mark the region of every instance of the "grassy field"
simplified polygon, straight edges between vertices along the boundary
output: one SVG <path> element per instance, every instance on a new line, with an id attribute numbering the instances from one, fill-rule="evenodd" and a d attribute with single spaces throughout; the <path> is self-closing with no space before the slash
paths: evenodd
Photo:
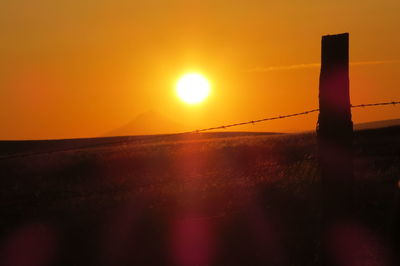
<path id="1" fill-rule="evenodd" d="M 319 251 L 323 240 L 329 232 L 321 232 L 321 203 L 316 138 L 313 133 L 292 134 L 230 133 L 203 133 L 205 134 L 129 137 L 50 141 L 0 142 L 1 199 L 0 244 L 0 265 L 183 265 L 323 265 Z M 381 266 L 400 265 L 397 257 L 400 252 L 399 208 L 400 150 L 400 126 L 382 129 L 357 131 L 354 140 L 354 173 L 357 183 L 355 220 L 345 224 L 332 224 L 331 253 L 337 265 L 372 265 Z"/>

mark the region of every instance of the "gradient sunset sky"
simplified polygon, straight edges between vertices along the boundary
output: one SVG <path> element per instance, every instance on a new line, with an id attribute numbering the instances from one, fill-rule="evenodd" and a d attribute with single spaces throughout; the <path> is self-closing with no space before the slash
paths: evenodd
<path id="1" fill-rule="evenodd" d="M 320 0 L 292 0 L 288 1 L 234 0 L 133 0 L 129 1 L 107 0 L 2 0 L 0 6 L 0 139 L 35 139 L 91 137 L 104 136 L 150 111 L 169 119 L 175 127 L 160 123 L 161 128 L 153 128 L 151 132 L 129 132 L 125 134 L 161 133 L 215 126 L 318 108 L 318 87 L 321 35 L 350 32 L 351 88 L 351 100 L 353 104 L 400 100 L 400 0 L 363 1 L 347 0 L 326 1 Z M 200 72 L 209 79 L 213 91 L 206 101 L 197 105 L 188 105 L 179 100 L 175 93 L 175 84 L 181 75 L 193 71 Z M 251 131 L 295 131 L 315 128 L 317 114 L 232 129 Z M 354 123 L 400 117 L 400 107 L 384 107 L 353 111 Z"/>

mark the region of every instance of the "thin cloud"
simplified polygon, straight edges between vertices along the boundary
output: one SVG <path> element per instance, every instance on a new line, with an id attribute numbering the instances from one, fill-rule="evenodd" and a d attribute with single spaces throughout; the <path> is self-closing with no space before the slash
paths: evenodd
<path id="1" fill-rule="evenodd" d="M 354 62 L 350 62 L 350 65 L 356 66 L 363 65 L 372 65 L 389 64 L 393 64 L 400 63 L 400 60 L 383 60 L 379 61 L 366 61 Z"/>
<path id="2" fill-rule="evenodd" d="M 248 70 L 248 72 L 268 72 L 277 71 L 292 70 L 307 69 L 318 68 L 320 67 L 320 63 L 310 63 L 308 64 L 301 64 L 293 65 L 279 66 L 263 67 L 259 67 Z M 350 66 L 356 66 L 371 65 L 392 64 L 400 63 L 400 60 L 381 60 L 379 61 L 368 61 L 350 62 Z"/>

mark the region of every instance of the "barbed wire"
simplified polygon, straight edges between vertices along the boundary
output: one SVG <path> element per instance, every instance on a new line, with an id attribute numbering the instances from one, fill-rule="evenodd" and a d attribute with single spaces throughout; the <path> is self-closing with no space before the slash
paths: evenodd
<path id="1" fill-rule="evenodd" d="M 197 133 L 202 132 L 221 129 L 224 129 L 243 125 L 252 124 L 273 120 L 281 119 L 298 116 L 305 115 L 319 111 L 319 109 L 313 109 L 307 111 L 291 114 L 265 118 L 243 122 L 225 125 L 207 128 L 175 134 L 171 134 L 168 136 L 173 136 L 183 134 Z M 65 151 L 76 150 L 74 149 L 91 148 L 107 145 L 125 144 L 131 141 L 130 139 L 125 139 L 120 141 L 115 141 L 97 144 L 89 145 L 85 145 L 68 149 L 54 150 L 38 152 L 21 153 L 10 155 L 8 154 L 0 155 L 0 160 L 13 159 L 11 158 L 23 157 L 42 154 L 48 154 L 56 152 Z M 391 102 L 385 102 L 373 103 L 365 104 L 351 105 L 351 108 L 360 108 L 377 106 L 394 105 L 400 104 L 400 101 L 393 101 Z"/>
<path id="2" fill-rule="evenodd" d="M 314 112 L 318 112 L 320 110 L 318 109 L 313 109 L 309 110 L 297 113 L 277 116 L 248 121 L 246 122 L 241 122 L 232 124 L 224 125 L 213 127 L 196 130 L 192 131 L 184 132 L 182 134 L 194 133 L 198 133 L 208 131 L 222 129 L 239 126 L 258 123 L 272 120 L 276 120 L 281 119 L 309 114 Z M 400 104 L 400 101 L 393 101 L 391 102 L 384 102 L 374 103 L 364 104 L 352 105 L 349 107 L 354 108 L 360 108 L 376 106 L 393 105 L 395 105 Z"/>
<path id="3" fill-rule="evenodd" d="M 400 101 L 394 101 L 390 102 L 383 102 L 377 103 L 363 104 L 355 105 L 351 105 L 351 109 L 352 108 L 367 107 L 376 106 L 393 105 L 400 104 Z"/>

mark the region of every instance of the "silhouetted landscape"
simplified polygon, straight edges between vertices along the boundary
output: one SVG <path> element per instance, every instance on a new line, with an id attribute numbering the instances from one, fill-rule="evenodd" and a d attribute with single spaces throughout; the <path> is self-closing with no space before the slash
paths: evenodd
<path id="1" fill-rule="evenodd" d="M 149 0 L 95 0 L 91 1 L 47 0 L 3 0 L 0 8 L 0 266 L 400 266 L 400 36 L 400 0 L 349 1 Z"/>
<path id="2" fill-rule="evenodd" d="M 1 142 L 1 217 L 2 261 L 18 261 L 18 254 L 24 251 L 31 262 L 45 258 L 53 265 L 322 265 L 319 249 L 321 245 L 321 217 L 320 182 L 315 133 L 286 134 L 222 132 L 174 135 L 163 135 L 71 140 Z M 358 263 L 341 265 L 398 265 L 400 231 L 399 230 L 400 126 L 354 131 L 354 173 L 356 181 L 355 228 L 347 228 L 343 245 L 332 249 L 336 256 L 351 262 L 351 257 L 358 258 Z"/>

